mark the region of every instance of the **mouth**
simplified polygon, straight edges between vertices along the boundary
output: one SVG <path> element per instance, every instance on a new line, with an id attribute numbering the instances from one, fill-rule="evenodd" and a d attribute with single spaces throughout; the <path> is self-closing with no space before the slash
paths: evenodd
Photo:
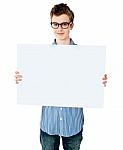
<path id="1" fill-rule="evenodd" d="M 65 33 L 56 33 L 59 35 L 63 35 Z"/>

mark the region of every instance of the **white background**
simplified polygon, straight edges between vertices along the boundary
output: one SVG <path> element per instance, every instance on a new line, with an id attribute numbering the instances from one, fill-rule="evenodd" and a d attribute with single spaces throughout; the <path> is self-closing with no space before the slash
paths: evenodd
<path id="1" fill-rule="evenodd" d="M 84 45 L 107 45 L 106 73 L 108 74 L 108 84 L 105 90 L 105 105 L 104 109 L 84 109 L 85 119 L 84 131 L 83 134 L 84 138 L 80 149 L 87 150 L 102 150 L 106 149 L 119 150 L 123 149 L 122 139 L 123 139 L 123 101 L 122 103 L 123 97 L 123 78 L 122 80 L 123 72 L 123 20 L 122 22 L 123 7 L 122 0 L 85 0 L 81 1 L 77 0 L 68 1 L 48 0 L 43 1 L 41 0 L 5 0 L 0 2 L 0 149 L 27 150 L 37 150 L 41 149 L 39 141 L 39 130 L 41 107 L 39 106 L 21 106 L 16 104 L 16 91 L 17 85 L 15 85 L 14 77 L 14 73 L 16 69 L 17 62 L 16 58 L 17 50 L 17 44 L 21 43 L 38 44 L 47 44 L 51 43 L 54 37 L 49 23 L 50 23 L 49 13 L 52 6 L 57 3 L 62 2 L 66 2 L 75 13 L 75 25 L 73 31 L 71 32 L 71 36 L 76 43 Z"/>

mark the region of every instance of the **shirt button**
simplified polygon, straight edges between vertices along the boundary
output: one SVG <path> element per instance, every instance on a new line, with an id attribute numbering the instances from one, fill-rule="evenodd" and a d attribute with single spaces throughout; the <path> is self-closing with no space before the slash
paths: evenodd
<path id="1" fill-rule="evenodd" d="M 62 118 L 59 119 L 62 120 Z"/>

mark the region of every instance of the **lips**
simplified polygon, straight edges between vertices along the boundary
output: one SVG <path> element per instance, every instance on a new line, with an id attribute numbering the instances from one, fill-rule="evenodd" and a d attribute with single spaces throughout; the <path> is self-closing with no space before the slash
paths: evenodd
<path id="1" fill-rule="evenodd" d="M 63 35 L 65 33 L 56 33 L 59 35 Z"/>

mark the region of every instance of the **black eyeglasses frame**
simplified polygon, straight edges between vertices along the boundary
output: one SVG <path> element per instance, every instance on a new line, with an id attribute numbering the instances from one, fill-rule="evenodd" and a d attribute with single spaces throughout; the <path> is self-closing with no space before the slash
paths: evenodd
<path id="1" fill-rule="evenodd" d="M 52 22 L 50 23 L 52 28 L 54 29 L 58 29 L 60 25 L 62 29 L 67 29 L 69 27 L 70 23 L 73 23 L 71 22 L 65 22 L 59 23 L 55 22 Z M 54 28 L 52 25 L 54 24 L 55 23 L 57 24 L 57 27 Z M 67 27 L 63 27 L 63 23 L 64 25 L 66 23 L 67 25 Z"/>

